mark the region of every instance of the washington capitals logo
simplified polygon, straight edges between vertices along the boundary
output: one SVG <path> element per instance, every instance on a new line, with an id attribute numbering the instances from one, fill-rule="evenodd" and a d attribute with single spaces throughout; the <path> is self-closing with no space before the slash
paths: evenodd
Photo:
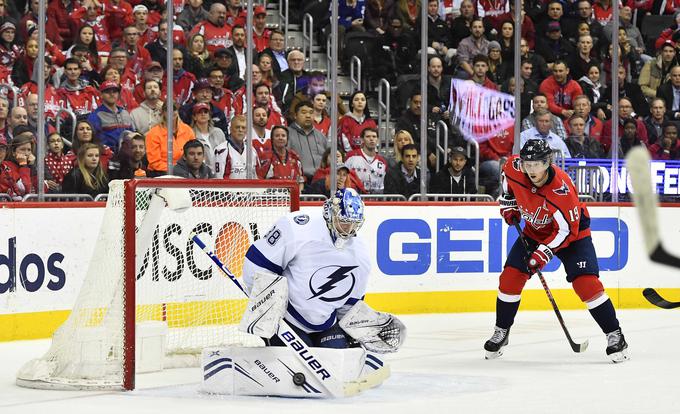
<path id="1" fill-rule="evenodd" d="M 520 167 L 521 159 L 519 158 L 515 158 L 512 162 L 512 166 L 516 171 L 520 171 L 521 173 L 521 165 Z"/>
<path id="2" fill-rule="evenodd" d="M 341 266 L 331 265 L 319 269 L 310 277 L 309 286 L 312 296 L 307 299 L 310 300 L 316 298 L 326 302 L 333 302 L 342 300 L 349 296 L 355 286 L 356 278 L 352 272 L 357 266 Z"/>
<path id="3" fill-rule="evenodd" d="M 565 195 L 569 194 L 569 189 L 567 185 L 563 180 L 562 182 L 562 186 L 559 188 L 553 190 L 554 193 L 558 195 Z"/>

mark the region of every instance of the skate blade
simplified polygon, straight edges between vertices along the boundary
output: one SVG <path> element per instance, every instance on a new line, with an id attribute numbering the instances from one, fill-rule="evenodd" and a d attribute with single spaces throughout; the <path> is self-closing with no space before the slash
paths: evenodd
<path id="1" fill-rule="evenodd" d="M 503 355 L 503 351 L 501 350 L 500 350 L 496 352 L 486 351 L 485 358 L 487 360 L 495 359 Z"/>
<path id="2" fill-rule="evenodd" d="M 616 364 L 624 362 L 630 359 L 629 355 L 628 354 L 627 349 L 624 349 L 624 350 L 620 352 L 616 352 L 609 355 L 608 355 L 612 362 Z"/>

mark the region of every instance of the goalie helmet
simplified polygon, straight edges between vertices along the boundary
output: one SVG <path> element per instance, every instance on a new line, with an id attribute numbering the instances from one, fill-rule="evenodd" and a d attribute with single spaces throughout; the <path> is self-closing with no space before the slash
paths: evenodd
<path id="1" fill-rule="evenodd" d="M 324 204 L 323 209 L 323 215 L 336 247 L 341 248 L 345 241 L 354 236 L 364 223 L 364 205 L 363 201 L 357 192 L 350 188 L 337 190 Z"/>

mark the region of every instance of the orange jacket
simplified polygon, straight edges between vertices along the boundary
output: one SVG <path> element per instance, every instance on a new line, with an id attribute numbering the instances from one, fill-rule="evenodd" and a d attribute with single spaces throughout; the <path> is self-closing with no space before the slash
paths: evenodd
<path id="1" fill-rule="evenodd" d="M 167 171 L 167 128 L 159 124 L 149 130 L 146 136 L 146 152 L 148 163 L 148 170 L 155 171 Z M 173 166 L 182 157 L 184 144 L 190 140 L 195 139 L 195 135 L 191 127 L 179 120 L 173 143 Z"/>

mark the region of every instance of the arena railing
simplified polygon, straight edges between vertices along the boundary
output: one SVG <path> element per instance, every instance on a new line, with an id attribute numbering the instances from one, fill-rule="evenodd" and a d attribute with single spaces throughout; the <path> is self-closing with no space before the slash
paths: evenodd
<path id="1" fill-rule="evenodd" d="M 12 108 L 16 107 L 18 104 L 18 97 L 20 92 L 19 88 L 11 84 L 5 83 L 0 83 L 0 91 L 8 91 L 4 93 L 6 94 L 4 95 L 9 96 L 9 91 L 10 89 L 13 93 L 12 102 Z"/>
<path id="2" fill-rule="evenodd" d="M 94 199 L 95 202 L 106 202 L 108 199 L 108 194 L 98 194 Z"/>
<path id="3" fill-rule="evenodd" d="M 351 90 L 353 94 L 356 90 L 361 90 L 361 82 L 362 64 L 360 59 L 356 56 L 352 56 L 350 62 L 350 74 Z"/>
<path id="4" fill-rule="evenodd" d="M 4 193 L 0 193 L 0 202 L 9 202 L 13 201 L 9 194 Z"/>
<path id="5" fill-rule="evenodd" d="M 300 194 L 300 201 L 306 201 L 310 202 L 317 201 L 325 201 L 329 198 L 328 197 L 322 194 Z"/>
<path id="6" fill-rule="evenodd" d="M 491 202 L 495 202 L 494 198 L 490 195 L 486 194 L 452 194 L 430 193 L 425 194 L 426 200 L 423 201 L 470 201 Z M 421 201 L 421 194 L 414 194 L 409 197 L 408 201 Z"/>
<path id="7" fill-rule="evenodd" d="M 288 30 L 289 4 L 288 0 L 279 0 L 279 8 L 278 13 L 280 18 L 280 22 L 283 24 L 284 36 L 284 44 L 287 49 L 288 45 Z"/>
<path id="8" fill-rule="evenodd" d="M 379 149 L 382 154 L 386 154 L 389 144 L 389 137 L 393 134 L 390 130 L 390 114 L 391 108 L 390 106 L 391 86 L 388 80 L 384 78 L 380 78 L 378 85 L 378 117 L 379 139 Z"/>
<path id="9" fill-rule="evenodd" d="M 44 194 L 44 201 L 57 201 L 61 202 L 76 201 L 94 201 L 93 197 L 87 194 Z M 22 202 L 32 202 L 39 201 L 38 194 L 27 194 L 22 198 Z"/>
<path id="10" fill-rule="evenodd" d="M 407 199 L 404 195 L 400 194 L 361 194 L 361 199 L 369 201 L 407 201 Z"/>
<path id="11" fill-rule="evenodd" d="M 442 155 L 446 163 L 448 152 L 448 126 L 446 122 L 440 119 L 435 125 L 435 134 L 436 160 L 437 158 L 436 167 L 436 172 L 439 172 L 441 162 L 439 162 L 440 154 Z M 443 147 L 440 143 L 442 142 L 441 135 L 440 131 L 444 131 Z"/>
<path id="12" fill-rule="evenodd" d="M 314 24 L 314 20 L 312 15 L 308 13 L 305 13 L 302 20 L 302 37 L 303 39 L 302 50 L 307 70 L 313 70 L 312 63 L 312 54 L 314 34 L 313 28 Z"/>
<path id="13" fill-rule="evenodd" d="M 604 202 L 605 177 L 601 166 L 569 166 L 567 171 L 575 185 L 579 195 L 584 197 L 592 198 L 592 201 Z"/>

